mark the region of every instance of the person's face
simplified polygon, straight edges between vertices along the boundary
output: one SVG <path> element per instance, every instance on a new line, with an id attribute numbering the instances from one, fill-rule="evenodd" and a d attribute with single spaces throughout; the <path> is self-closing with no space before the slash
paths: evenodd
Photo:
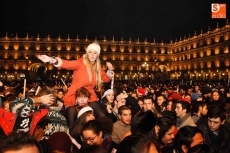
<path id="1" fill-rule="evenodd" d="M 86 122 L 90 121 L 91 120 L 95 120 L 95 117 L 93 111 L 92 113 L 88 113 L 88 115 L 86 117 Z"/>
<path id="2" fill-rule="evenodd" d="M 144 106 L 143 107 L 144 111 L 151 110 L 153 110 L 154 106 L 154 105 L 151 99 L 145 99 L 144 102 Z"/>
<path id="3" fill-rule="evenodd" d="M 164 145 L 167 145 L 173 143 L 174 135 L 176 128 L 176 127 L 174 124 L 165 134 L 161 139 L 161 140 Z"/>
<path id="4" fill-rule="evenodd" d="M 38 147 L 34 145 L 35 146 L 32 146 L 28 145 L 30 146 L 25 146 L 18 150 L 12 150 L 6 151 L 3 153 L 40 153 Z"/>
<path id="5" fill-rule="evenodd" d="M 89 145 L 101 145 L 102 141 L 101 142 L 102 138 L 102 132 L 99 133 L 99 135 L 95 134 L 92 130 L 87 130 L 83 131 L 83 141 L 84 141 Z"/>
<path id="6" fill-rule="evenodd" d="M 212 100 L 219 100 L 219 93 L 217 92 L 213 92 L 212 98 L 214 99 Z"/>
<path id="7" fill-rule="evenodd" d="M 199 86 L 195 86 L 194 90 L 196 91 L 194 92 L 198 92 L 199 88 Z"/>
<path id="8" fill-rule="evenodd" d="M 109 103 L 112 103 L 114 100 L 114 94 L 115 93 L 111 92 L 107 94 L 106 97 Z"/>
<path id="9" fill-rule="evenodd" d="M 59 91 L 57 94 L 57 97 L 61 99 L 63 98 L 64 94 L 64 93 Z"/>
<path id="10" fill-rule="evenodd" d="M 163 103 L 164 101 L 164 98 L 161 96 L 157 97 L 157 103 L 160 107 Z"/>
<path id="11" fill-rule="evenodd" d="M 125 99 L 121 99 L 121 100 L 115 102 L 117 109 L 121 106 L 125 105 L 126 104 L 126 100 Z"/>
<path id="12" fill-rule="evenodd" d="M 175 110 L 177 117 L 182 117 L 186 114 L 185 109 L 182 109 L 182 105 L 179 103 L 177 103 L 176 106 Z"/>
<path id="13" fill-rule="evenodd" d="M 164 91 L 160 94 L 166 95 L 164 96 L 168 97 L 168 92 L 167 91 Z"/>
<path id="14" fill-rule="evenodd" d="M 97 51 L 93 50 L 89 50 L 87 54 L 88 54 L 89 61 L 93 63 L 95 62 L 98 56 Z"/>
<path id="15" fill-rule="evenodd" d="M 196 133 L 194 137 L 192 138 L 192 142 L 190 146 L 191 147 L 193 147 L 199 144 L 203 144 L 204 142 L 203 135 L 202 137 L 201 133 Z"/>
<path id="16" fill-rule="evenodd" d="M 144 101 L 139 100 L 138 101 L 138 105 L 139 105 L 142 110 L 144 105 L 143 102 Z"/>
<path id="17" fill-rule="evenodd" d="M 180 89 L 179 92 L 181 95 L 185 94 L 185 91 L 182 89 Z"/>
<path id="18" fill-rule="evenodd" d="M 208 126 L 211 132 L 212 131 L 213 132 L 219 129 L 221 125 L 223 125 L 225 121 L 225 120 L 221 122 L 220 117 L 216 118 L 209 118 L 208 116 Z"/>
<path id="19" fill-rule="evenodd" d="M 130 125 L 131 121 L 131 115 L 132 117 L 131 112 L 131 110 L 123 110 L 121 115 L 119 114 L 118 116 L 121 122 L 127 125 Z"/>
<path id="20" fill-rule="evenodd" d="M 171 111 L 172 111 L 172 101 L 169 101 L 167 105 L 166 110 Z"/>
<path id="21" fill-rule="evenodd" d="M 201 109 L 201 113 L 202 115 L 206 115 L 208 111 L 207 106 L 207 105 L 203 106 Z"/>
<path id="22" fill-rule="evenodd" d="M 79 106 L 83 106 L 88 104 L 88 100 L 89 98 L 83 95 L 82 95 L 78 97 L 77 96 L 77 101 L 79 105 Z"/>

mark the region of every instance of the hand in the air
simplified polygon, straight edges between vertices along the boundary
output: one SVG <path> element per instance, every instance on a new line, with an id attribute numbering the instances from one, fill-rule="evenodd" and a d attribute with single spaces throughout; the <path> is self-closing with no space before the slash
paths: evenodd
<path id="1" fill-rule="evenodd" d="M 46 55 L 37 55 L 38 59 L 39 59 L 45 63 L 47 62 L 51 62 L 51 57 L 50 57 Z"/>
<path id="2" fill-rule="evenodd" d="M 106 62 L 106 66 L 107 66 L 109 70 L 113 70 L 113 66 L 112 65 L 110 62 Z"/>

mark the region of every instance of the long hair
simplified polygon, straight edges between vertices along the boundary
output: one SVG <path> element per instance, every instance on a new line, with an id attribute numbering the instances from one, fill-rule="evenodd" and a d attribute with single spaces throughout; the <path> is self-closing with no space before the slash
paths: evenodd
<path id="1" fill-rule="evenodd" d="M 79 134 L 81 134 L 83 126 L 84 126 L 86 122 L 86 118 L 89 114 L 93 114 L 93 112 L 92 111 L 88 111 L 84 113 L 77 119 L 77 121 L 75 123 L 74 127 L 71 131 L 70 134 L 74 137 L 78 135 Z"/>
<path id="2" fill-rule="evenodd" d="M 89 61 L 88 54 L 88 52 L 85 57 L 85 62 L 87 69 L 88 74 L 90 83 L 92 82 L 92 76 L 93 78 L 92 74 L 93 75 L 92 73 L 95 69 L 96 77 L 95 75 L 96 79 L 96 86 L 98 89 L 99 90 L 101 89 L 102 85 L 103 81 L 102 83 L 101 74 L 101 65 L 99 57 L 99 53 L 96 60 L 94 64 L 93 64 Z"/>

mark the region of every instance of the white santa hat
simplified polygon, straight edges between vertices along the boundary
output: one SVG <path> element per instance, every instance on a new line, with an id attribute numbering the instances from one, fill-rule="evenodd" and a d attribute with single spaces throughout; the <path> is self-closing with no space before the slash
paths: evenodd
<path id="1" fill-rule="evenodd" d="M 87 106 L 85 107 L 83 107 L 78 113 L 77 118 L 78 118 L 83 114 L 88 111 L 93 111 L 93 109 L 91 107 Z"/>
<path id="2" fill-rule="evenodd" d="M 86 50 L 87 54 L 90 50 L 93 50 L 97 52 L 98 56 L 99 56 L 101 48 L 98 44 L 94 43 L 90 43 L 92 44 L 89 44 Z"/>
<path id="3" fill-rule="evenodd" d="M 103 98 L 108 94 L 112 92 L 114 93 L 113 89 L 109 89 L 105 91 L 102 97 Z"/>

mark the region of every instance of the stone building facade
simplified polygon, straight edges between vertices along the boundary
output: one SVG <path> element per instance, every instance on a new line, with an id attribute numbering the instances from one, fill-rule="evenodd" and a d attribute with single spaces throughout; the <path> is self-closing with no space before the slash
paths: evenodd
<path id="1" fill-rule="evenodd" d="M 68 36 L 68 38 L 64 39 L 59 36 L 58 38 L 51 38 L 49 35 L 45 38 L 40 38 L 38 34 L 37 38 L 33 38 L 28 35 L 24 38 L 16 36 L 6 36 L 0 38 L 0 80 L 6 80 L 10 81 L 14 80 L 18 80 L 25 77 L 32 79 L 40 77 L 45 77 L 49 79 L 62 78 L 71 78 L 72 74 L 72 71 L 64 70 L 47 63 L 43 63 L 36 58 L 36 54 L 46 54 L 50 56 L 56 56 L 64 59 L 71 60 L 78 59 L 85 53 L 85 49 L 89 43 L 96 41 L 101 45 L 101 51 L 100 58 L 104 69 L 106 69 L 105 62 L 108 61 L 114 65 L 115 71 L 115 79 L 135 79 L 148 78 L 157 79 L 159 78 L 174 79 L 182 78 L 187 79 L 226 79 L 230 77 L 229 64 L 230 66 L 230 56 L 229 52 L 230 48 L 230 25 L 227 20 L 225 26 L 221 27 L 217 24 L 216 28 L 211 30 L 210 28 L 205 32 L 195 32 L 193 36 L 183 37 L 173 42 L 172 39 L 169 43 L 150 41 L 146 39 L 143 41 L 130 39 L 126 40 L 121 39 L 116 41 L 114 37 L 111 39 L 97 39 L 91 40 L 86 37 L 84 39 L 77 37 L 73 39 Z"/>

